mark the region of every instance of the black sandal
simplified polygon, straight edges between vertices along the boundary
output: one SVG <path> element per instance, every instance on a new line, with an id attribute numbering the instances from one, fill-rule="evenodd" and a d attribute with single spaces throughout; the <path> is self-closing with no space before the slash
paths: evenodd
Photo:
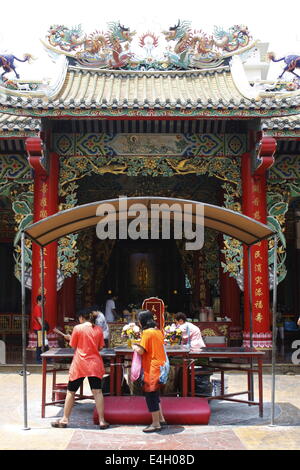
<path id="1" fill-rule="evenodd" d="M 143 432 L 146 433 L 158 432 L 162 430 L 162 427 L 160 426 L 152 427 L 154 426 L 150 425 L 143 429 Z"/>
<path id="2" fill-rule="evenodd" d="M 109 425 L 111 424 L 107 423 L 103 425 L 99 425 L 100 430 L 104 430 L 109 428 L 111 426 Z"/>
<path id="3" fill-rule="evenodd" d="M 51 422 L 51 426 L 55 428 L 67 428 L 68 425 L 69 424 L 58 421 L 54 421 L 56 422 Z"/>

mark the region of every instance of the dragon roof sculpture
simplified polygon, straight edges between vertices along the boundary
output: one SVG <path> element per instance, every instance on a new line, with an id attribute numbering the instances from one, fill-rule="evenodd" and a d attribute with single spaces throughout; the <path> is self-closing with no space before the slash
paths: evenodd
<path id="1" fill-rule="evenodd" d="M 191 22 L 179 20 L 177 24 L 164 31 L 159 37 L 152 32 L 148 32 L 137 37 L 137 33 L 122 25 L 118 22 L 109 22 L 107 32 L 94 31 L 88 35 L 83 32 L 80 25 L 70 28 L 63 25 L 54 25 L 50 27 L 45 41 L 42 41 L 46 48 L 59 54 L 64 54 L 70 58 L 71 64 L 104 69 L 145 70 L 180 70 L 210 68 L 214 68 L 225 64 L 227 59 L 234 54 L 243 52 L 250 49 L 255 45 L 246 26 L 236 25 L 227 30 L 216 26 L 212 35 L 207 34 L 201 30 L 191 30 Z"/>

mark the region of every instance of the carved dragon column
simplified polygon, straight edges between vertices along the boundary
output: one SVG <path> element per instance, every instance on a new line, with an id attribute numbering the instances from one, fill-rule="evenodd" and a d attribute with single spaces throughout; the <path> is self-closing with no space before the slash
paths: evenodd
<path id="1" fill-rule="evenodd" d="M 244 214 L 262 223 L 267 224 L 266 179 L 266 171 L 274 164 L 274 155 L 276 148 L 276 140 L 271 137 L 263 137 L 261 133 L 258 133 L 258 138 L 256 142 L 256 157 L 254 165 L 251 153 L 243 155 L 242 160 L 242 208 Z M 272 334 L 270 330 L 271 322 L 271 317 L 269 299 L 269 281 L 268 258 L 268 241 L 262 241 L 251 247 L 251 275 L 252 297 L 253 325 L 253 347 L 263 349 L 268 349 L 272 347 Z M 244 264 L 243 268 L 244 274 L 244 346 L 250 346 L 250 323 L 249 300 L 248 260 L 246 248 L 244 246 Z"/>
<path id="2" fill-rule="evenodd" d="M 34 209 L 33 220 L 35 222 L 54 214 L 58 211 L 58 193 L 59 161 L 58 156 L 54 153 L 45 154 L 43 139 L 36 137 L 26 139 L 26 147 L 29 163 L 34 171 Z M 44 248 L 44 262 L 45 268 L 44 279 L 45 295 L 46 299 L 45 306 L 45 317 L 50 326 L 50 330 L 57 325 L 57 241 Z M 33 243 L 32 250 L 32 311 L 35 304 L 37 295 L 41 293 L 40 253 L 40 247 Z M 48 334 L 49 342 L 49 346 L 53 347 L 58 346 L 52 333 Z M 53 337 L 53 341 L 50 341 Z"/>

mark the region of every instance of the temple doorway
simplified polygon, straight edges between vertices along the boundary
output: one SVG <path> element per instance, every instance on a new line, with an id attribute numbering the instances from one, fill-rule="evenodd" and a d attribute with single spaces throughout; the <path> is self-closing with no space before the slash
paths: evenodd
<path id="1" fill-rule="evenodd" d="M 205 245 L 201 251 L 188 251 L 184 250 L 185 240 L 173 240 L 171 231 L 171 240 L 99 240 L 96 235 L 96 231 L 93 227 L 80 233 L 77 241 L 78 255 L 77 293 L 76 310 L 88 305 L 103 306 L 110 293 L 117 294 L 121 311 L 131 305 L 140 307 L 145 298 L 155 296 L 162 298 L 170 312 L 184 311 L 189 314 L 201 307 L 212 305 L 214 298 L 219 296 L 218 288 L 220 263 L 219 255 L 220 247 L 217 233 L 209 229 L 205 230 Z M 88 176 L 80 180 L 77 195 L 79 204 L 85 204 L 94 201 L 108 200 L 120 196 L 145 196 L 150 195 L 181 198 L 205 202 L 216 205 L 222 205 L 221 181 L 216 178 L 192 174 L 168 177 L 154 177 L 118 175 L 107 174 L 105 177 L 97 175 Z M 193 307 L 195 300 L 198 305 Z"/>
<path id="2" fill-rule="evenodd" d="M 163 298 L 165 303 L 171 311 L 185 310 L 189 309 L 190 297 L 190 290 L 186 285 L 185 278 L 180 255 L 174 240 L 142 240 L 138 241 L 128 240 L 117 241 L 110 260 L 107 274 L 100 287 L 100 291 L 96 292 L 97 303 L 101 303 L 101 301 L 110 291 L 116 293 L 121 304 L 127 308 L 131 306 L 140 306 L 145 298 L 154 296 Z"/>

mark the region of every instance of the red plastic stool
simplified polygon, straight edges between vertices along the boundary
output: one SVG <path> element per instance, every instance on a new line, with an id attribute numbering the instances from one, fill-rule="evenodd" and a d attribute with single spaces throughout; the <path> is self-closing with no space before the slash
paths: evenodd
<path id="1" fill-rule="evenodd" d="M 64 401 L 66 397 L 67 392 L 67 388 L 68 384 L 66 383 L 56 383 L 53 392 L 55 392 L 55 401 Z"/>

